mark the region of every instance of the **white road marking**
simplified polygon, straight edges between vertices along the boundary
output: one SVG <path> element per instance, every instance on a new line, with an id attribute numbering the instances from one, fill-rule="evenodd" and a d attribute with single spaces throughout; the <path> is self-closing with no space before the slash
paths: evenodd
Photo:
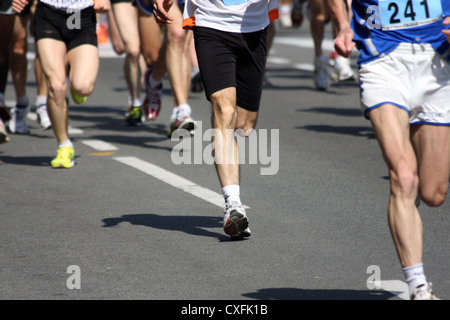
<path id="1" fill-rule="evenodd" d="M 109 143 L 99 140 L 90 139 L 88 140 L 81 140 L 82 143 L 89 146 L 94 149 L 98 151 L 112 151 L 119 150 L 117 147 Z"/>
<path id="2" fill-rule="evenodd" d="M 206 188 L 200 186 L 190 181 L 175 174 L 160 167 L 135 157 L 114 157 L 113 159 L 143 172 L 172 186 L 197 197 L 203 200 L 220 207 L 223 208 L 224 204 L 223 196 Z"/>
<path id="3" fill-rule="evenodd" d="M 279 36 L 275 36 L 274 41 L 274 43 L 286 45 L 291 46 L 299 47 L 303 48 L 314 49 L 314 43 L 312 39 L 313 38 L 309 36 L 305 37 L 301 37 L 299 36 L 298 38 L 294 37 Z M 330 52 L 334 51 L 334 40 L 332 39 L 323 39 L 322 45 L 322 49 L 326 51 L 330 51 Z"/>

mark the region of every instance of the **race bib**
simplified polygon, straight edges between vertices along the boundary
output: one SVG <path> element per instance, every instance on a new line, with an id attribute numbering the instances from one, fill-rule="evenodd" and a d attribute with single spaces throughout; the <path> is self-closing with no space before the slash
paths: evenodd
<path id="1" fill-rule="evenodd" d="M 222 1 L 226 6 L 237 5 L 243 4 L 250 3 L 253 1 L 251 0 L 222 0 Z"/>
<path id="2" fill-rule="evenodd" d="M 443 17 L 443 13 L 441 1 L 433 0 L 380 0 L 379 5 L 381 24 L 381 30 L 393 30 L 409 28 L 433 23 L 442 19 Z"/>

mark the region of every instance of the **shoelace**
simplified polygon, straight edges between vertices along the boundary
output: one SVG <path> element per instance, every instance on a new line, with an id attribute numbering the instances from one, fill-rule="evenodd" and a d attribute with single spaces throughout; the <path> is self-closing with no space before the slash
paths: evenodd
<path id="1" fill-rule="evenodd" d="M 26 107 L 24 108 L 17 108 L 17 106 L 15 110 L 16 122 L 23 122 L 25 118 L 26 112 Z"/>
<path id="2" fill-rule="evenodd" d="M 151 105 L 158 104 L 159 106 L 160 100 L 160 96 L 158 92 L 162 88 L 162 84 L 161 84 L 155 88 L 149 88 L 149 91 L 147 97 L 150 106 Z"/>

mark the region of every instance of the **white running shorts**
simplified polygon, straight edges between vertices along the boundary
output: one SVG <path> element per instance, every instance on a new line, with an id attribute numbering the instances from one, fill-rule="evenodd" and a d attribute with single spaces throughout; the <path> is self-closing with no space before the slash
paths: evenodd
<path id="1" fill-rule="evenodd" d="M 365 117 L 369 119 L 369 111 L 385 104 L 392 104 L 408 112 L 410 119 L 410 124 L 430 124 L 450 126 L 450 64 L 443 59 L 429 44 L 422 44 L 402 43 L 394 50 L 388 54 L 361 66 L 359 71 L 361 96 L 361 107 Z"/>

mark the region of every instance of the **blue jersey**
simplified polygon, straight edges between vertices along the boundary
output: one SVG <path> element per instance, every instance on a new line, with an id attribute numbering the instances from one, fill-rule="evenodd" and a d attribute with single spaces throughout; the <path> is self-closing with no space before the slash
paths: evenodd
<path id="1" fill-rule="evenodd" d="M 359 63 L 365 63 L 375 59 L 382 54 L 387 54 L 398 46 L 400 42 L 415 43 L 428 43 L 432 45 L 434 49 L 448 59 L 450 55 L 450 46 L 447 41 L 447 37 L 441 33 L 441 30 L 450 28 L 442 23 L 445 16 L 450 16 L 450 0 L 352 0 L 353 15 L 352 26 L 354 33 L 354 40 L 360 53 Z"/>

